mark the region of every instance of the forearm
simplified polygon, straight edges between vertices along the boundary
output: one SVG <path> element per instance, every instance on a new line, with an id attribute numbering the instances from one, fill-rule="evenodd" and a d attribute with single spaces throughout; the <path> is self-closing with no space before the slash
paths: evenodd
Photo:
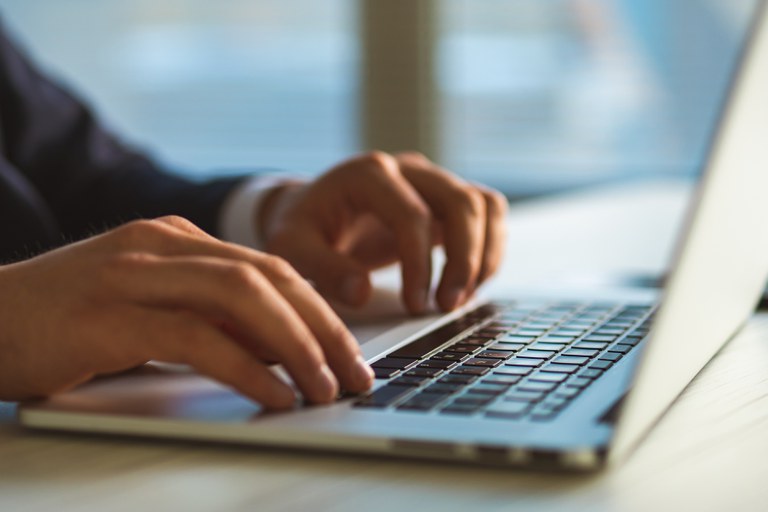
<path id="1" fill-rule="evenodd" d="M 76 239 L 132 219 L 174 214 L 186 217 L 210 233 L 218 234 L 218 215 L 225 199 L 241 180 L 237 178 L 224 179 L 203 184 L 195 183 L 166 172 L 148 158 L 122 142 L 103 126 L 84 102 L 45 75 L 8 39 L 0 25 L 0 125 L 2 157 L 14 172 L 38 194 L 61 231 L 62 239 Z"/>

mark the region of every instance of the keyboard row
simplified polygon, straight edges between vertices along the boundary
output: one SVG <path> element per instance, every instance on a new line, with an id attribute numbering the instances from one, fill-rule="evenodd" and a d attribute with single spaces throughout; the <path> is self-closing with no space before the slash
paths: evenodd
<path id="1" fill-rule="evenodd" d="M 372 364 L 378 378 L 391 379 L 389 383 L 355 403 L 357 407 L 380 408 L 427 412 L 435 410 L 448 414 L 474 414 L 480 411 L 491 417 L 518 418 L 529 415 L 536 420 L 552 419 L 597 378 L 637 346 L 648 332 L 648 307 L 634 306 L 616 310 L 604 308 L 592 323 L 586 325 L 584 310 L 577 308 L 579 315 L 561 315 L 552 323 L 541 323 L 541 312 L 535 317 L 540 327 L 534 330 L 530 310 L 525 318 L 518 310 L 495 315 L 464 336 L 424 358 L 404 357 L 414 351 L 396 351 Z M 564 319 L 575 319 L 586 327 L 577 333 L 574 320 L 565 326 Z M 550 308 L 545 314 L 554 316 Z"/>

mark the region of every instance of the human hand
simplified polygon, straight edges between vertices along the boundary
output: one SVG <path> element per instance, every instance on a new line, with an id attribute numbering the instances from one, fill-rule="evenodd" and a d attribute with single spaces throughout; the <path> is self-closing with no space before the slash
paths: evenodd
<path id="1" fill-rule="evenodd" d="M 100 374 L 125 370 L 152 360 L 185 364 L 232 387 L 268 408 L 290 407 L 296 399 L 292 389 L 268 369 L 267 363 L 282 363 L 306 399 L 319 404 L 334 400 L 341 384 L 346 390 L 360 392 L 370 388 L 374 376 L 362 359 L 356 341 L 326 303 L 288 264 L 279 258 L 215 240 L 182 218 L 171 217 L 152 221 L 137 221 L 95 237 L 22 262 L 0 268 L 0 400 L 16 400 L 49 395 L 72 387 Z"/>
<path id="2" fill-rule="evenodd" d="M 399 261 L 402 268 L 403 300 L 410 313 L 422 313 L 427 307 L 431 276 L 431 250 L 437 244 L 443 245 L 447 259 L 436 292 L 436 303 L 444 310 L 452 310 L 471 298 L 478 286 L 497 270 L 503 255 L 507 201 L 499 192 L 469 184 L 443 170 L 420 154 L 406 153 L 392 156 L 384 153 L 374 152 L 349 159 L 310 183 L 289 185 L 276 192 L 262 208 L 261 227 L 267 251 L 285 258 L 304 276 L 314 282 L 321 293 L 349 305 L 362 305 L 371 294 L 370 271 Z"/>

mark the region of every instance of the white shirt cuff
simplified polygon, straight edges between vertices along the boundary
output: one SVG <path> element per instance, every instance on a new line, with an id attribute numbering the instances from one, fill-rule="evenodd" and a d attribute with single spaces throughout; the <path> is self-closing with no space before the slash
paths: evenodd
<path id="1" fill-rule="evenodd" d="M 230 194 L 222 208 L 219 220 L 221 238 L 226 241 L 250 247 L 259 250 L 263 250 L 264 242 L 261 238 L 258 227 L 257 212 L 266 196 L 276 188 L 287 183 L 294 181 L 284 174 L 279 175 L 259 175 L 247 180 Z"/>

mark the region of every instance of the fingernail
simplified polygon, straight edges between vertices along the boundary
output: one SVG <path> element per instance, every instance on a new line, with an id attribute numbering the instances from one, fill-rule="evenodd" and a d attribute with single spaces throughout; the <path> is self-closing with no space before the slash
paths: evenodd
<path id="1" fill-rule="evenodd" d="M 412 292 L 411 312 L 415 314 L 421 314 L 426 312 L 428 305 L 428 291 L 424 289 L 420 289 Z"/>
<path id="2" fill-rule="evenodd" d="M 358 304 L 362 299 L 362 289 L 364 285 L 363 279 L 358 276 L 349 276 L 344 279 L 341 288 L 343 300 L 349 304 Z"/>
<path id="3" fill-rule="evenodd" d="M 365 361 L 361 356 L 357 356 L 354 369 L 354 375 L 356 382 L 358 382 L 361 388 L 368 389 L 372 384 L 372 382 L 375 377 L 373 370 Z"/>
<path id="4" fill-rule="evenodd" d="M 325 363 L 320 369 L 318 383 L 318 395 L 324 396 L 323 401 L 328 401 L 332 400 L 337 396 L 339 389 L 338 381 L 329 367 Z"/>
<path id="5" fill-rule="evenodd" d="M 420 289 L 417 293 L 417 299 L 422 308 L 424 312 L 428 307 L 429 295 L 429 291 L 426 289 Z"/>
<path id="6" fill-rule="evenodd" d="M 465 298 L 465 290 L 462 288 L 453 288 L 448 291 L 446 295 L 446 304 L 450 309 L 454 309 L 459 306 L 464 302 Z"/>
<path id="7" fill-rule="evenodd" d="M 276 403 L 277 401 L 280 405 L 275 408 L 290 408 L 295 404 L 296 400 L 296 396 L 292 389 L 287 385 L 283 384 L 275 388 L 274 392 Z"/>

